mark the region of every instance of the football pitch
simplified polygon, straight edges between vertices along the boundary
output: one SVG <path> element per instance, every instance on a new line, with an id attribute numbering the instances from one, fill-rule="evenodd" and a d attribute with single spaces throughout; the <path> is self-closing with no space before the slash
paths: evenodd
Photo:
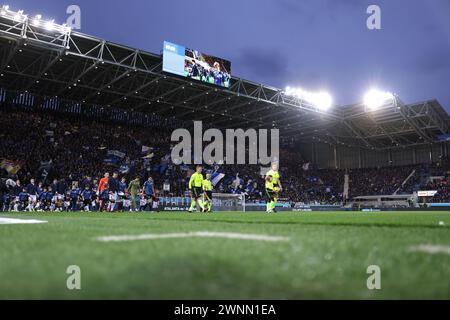
<path id="1" fill-rule="evenodd" d="M 1 218 L 43 220 L 48 222 L 37 224 L 0 224 L 0 299 L 419 299 L 450 299 L 450 212 L 318 212 L 265 214 L 256 212 L 192 213 L 76 213 L 0 213 Z M 68 266 L 79 266 L 81 290 L 67 289 Z M 366 281 L 373 273 L 367 273 L 368 266 L 379 266 L 381 289 L 369 290 Z"/>

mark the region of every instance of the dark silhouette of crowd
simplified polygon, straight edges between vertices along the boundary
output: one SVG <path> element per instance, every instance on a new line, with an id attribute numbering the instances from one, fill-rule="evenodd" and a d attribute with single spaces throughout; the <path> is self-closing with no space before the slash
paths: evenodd
<path id="1" fill-rule="evenodd" d="M 430 177 L 429 181 L 425 183 L 421 186 L 421 190 L 434 190 L 438 192 L 432 197 L 427 198 L 427 202 L 436 203 L 446 203 L 450 202 L 450 158 L 448 157 L 446 158 L 442 158 L 440 162 L 431 165 L 424 170 L 426 175 Z"/>
<path id="2" fill-rule="evenodd" d="M 408 181 L 408 185 L 402 186 L 402 184 L 417 166 L 397 166 L 395 167 L 365 168 L 353 169 L 349 170 L 350 184 L 350 197 L 353 197 L 361 195 L 390 195 L 396 192 L 399 193 L 405 193 L 406 187 L 414 185 L 415 179 L 413 178 Z"/>

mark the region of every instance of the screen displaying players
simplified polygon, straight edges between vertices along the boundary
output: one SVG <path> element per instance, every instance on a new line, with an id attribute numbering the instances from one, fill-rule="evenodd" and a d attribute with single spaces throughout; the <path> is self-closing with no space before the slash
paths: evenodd
<path id="1" fill-rule="evenodd" d="M 212 56 L 175 44 L 166 41 L 164 42 L 163 57 L 163 71 L 186 77 L 192 79 L 216 85 L 222 87 L 229 88 L 231 80 L 231 65 L 230 61 Z"/>

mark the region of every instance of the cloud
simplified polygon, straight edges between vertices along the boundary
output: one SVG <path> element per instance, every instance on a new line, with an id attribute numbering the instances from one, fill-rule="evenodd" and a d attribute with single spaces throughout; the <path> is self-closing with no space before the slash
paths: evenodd
<path id="1" fill-rule="evenodd" d="M 233 63 L 236 67 L 232 68 L 244 78 L 257 80 L 269 85 L 275 85 L 283 83 L 288 74 L 288 58 L 282 54 L 280 50 L 261 48 L 245 48 L 240 51 L 240 55 L 233 59 Z"/>

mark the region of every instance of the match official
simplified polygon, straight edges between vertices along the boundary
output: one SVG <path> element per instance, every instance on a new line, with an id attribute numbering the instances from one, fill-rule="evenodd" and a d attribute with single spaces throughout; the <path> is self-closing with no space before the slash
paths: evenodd
<path id="1" fill-rule="evenodd" d="M 206 179 L 203 180 L 203 189 L 205 198 L 204 209 L 203 207 L 203 212 L 211 212 L 212 198 L 212 191 L 211 174 L 206 174 Z"/>
<path id="2" fill-rule="evenodd" d="M 266 196 L 267 201 L 266 208 L 267 213 L 271 213 L 276 212 L 276 203 L 278 199 L 278 195 L 282 190 L 282 188 L 280 180 L 280 176 L 278 170 L 278 162 L 273 162 L 270 170 L 266 174 L 265 182 Z"/>
<path id="3" fill-rule="evenodd" d="M 203 187 L 203 183 L 202 166 L 197 164 L 196 168 L 196 172 L 191 175 L 188 186 L 191 193 L 191 205 L 188 211 L 192 212 L 196 206 L 196 202 L 198 202 L 198 204 L 202 211 L 203 211 L 204 208 L 202 199 Z"/>

